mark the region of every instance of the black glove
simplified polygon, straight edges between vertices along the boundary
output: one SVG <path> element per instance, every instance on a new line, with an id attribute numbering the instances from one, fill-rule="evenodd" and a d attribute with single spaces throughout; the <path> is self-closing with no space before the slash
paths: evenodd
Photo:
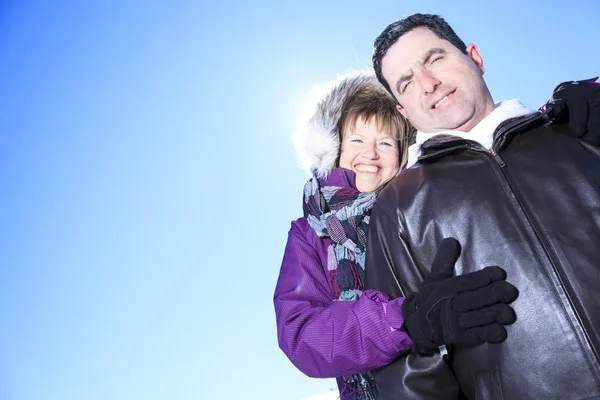
<path id="1" fill-rule="evenodd" d="M 453 238 L 446 238 L 441 243 L 429 274 L 422 283 L 418 291 L 407 297 L 402 306 L 405 327 L 414 344 L 413 350 L 423 354 L 437 350 L 439 346 L 447 344 L 459 344 L 470 347 L 488 342 L 499 343 L 506 339 L 507 333 L 503 325 L 511 324 L 516 321 L 516 316 L 512 308 L 508 305 L 518 297 L 517 288 L 505 281 L 506 273 L 501 267 L 490 266 L 478 271 L 460 276 L 452 277 L 455 263 L 460 254 L 460 244 Z"/>
<path id="2" fill-rule="evenodd" d="M 561 124 L 569 122 L 569 128 L 573 136 L 581 139 L 595 146 L 600 146 L 600 84 L 595 81 L 599 78 L 593 78 L 588 80 L 563 82 L 556 87 L 551 98 L 545 106 L 545 110 L 549 110 L 548 115 L 553 118 L 555 123 Z"/>

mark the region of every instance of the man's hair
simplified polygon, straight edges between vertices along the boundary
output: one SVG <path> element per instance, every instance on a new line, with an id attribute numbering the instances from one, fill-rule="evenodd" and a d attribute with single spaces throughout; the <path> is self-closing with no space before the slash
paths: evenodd
<path id="1" fill-rule="evenodd" d="M 414 129 L 407 119 L 402 116 L 396 109 L 396 104 L 394 98 L 384 91 L 375 87 L 375 81 L 374 85 L 364 86 L 359 89 L 350 96 L 343 105 L 342 114 L 337 128 L 341 154 L 341 145 L 345 134 L 354 130 L 357 122 L 361 119 L 366 122 L 374 117 L 379 130 L 385 132 L 389 132 L 392 137 L 397 140 L 400 166 L 403 166 L 407 160 L 408 144 L 415 132 Z M 336 166 L 339 166 L 339 156 L 336 162 Z"/>
<path id="2" fill-rule="evenodd" d="M 446 21 L 438 15 L 426 14 L 421 14 L 417 13 L 403 19 L 394 22 L 387 26 L 379 36 L 375 40 L 372 61 L 376 76 L 379 81 L 386 89 L 390 93 L 394 95 L 389 84 L 382 75 L 382 60 L 391 46 L 392 46 L 405 34 L 417 28 L 422 27 L 428 29 L 440 38 L 446 40 L 456 47 L 462 52 L 466 54 L 466 45 L 458 36 Z"/>

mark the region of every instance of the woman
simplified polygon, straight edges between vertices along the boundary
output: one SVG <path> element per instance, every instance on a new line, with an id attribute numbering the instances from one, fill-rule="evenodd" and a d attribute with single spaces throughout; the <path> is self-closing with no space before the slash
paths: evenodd
<path id="1" fill-rule="evenodd" d="M 394 100 L 369 73 L 357 73 L 339 79 L 325 98 L 317 104 L 316 110 L 297 142 L 298 149 L 310 170 L 316 171 L 316 177 L 308 181 L 304 190 L 304 217 L 292 223 L 275 297 L 280 346 L 300 370 L 312 377 L 338 377 L 338 384 L 342 398 L 356 398 L 361 392 L 367 400 L 372 389 L 368 376 L 354 375 L 391 362 L 397 355 L 413 346 L 410 338 L 402 328 L 401 299 L 390 300 L 384 293 L 368 291 L 361 297 L 364 266 L 364 252 L 368 222 L 368 213 L 376 197 L 376 190 L 394 177 L 405 162 L 410 126 L 396 110 Z M 332 209 L 327 214 L 337 220 L 339 229 L 329 233 L 323 218 L 326 209 Z"/>
<path id="2" fill-rule="evenodd" d="M 377 399 L 377 392 L 367 371 L 386 365 L 413 345 L 403 325 L 402 305 L 404 298 L 390 299 L 385 293 L 369 290 L 362 292 L 366 239 L 370 210 L 379 190 L 396 175 L 405 162 L 411 127 L 396 110 L 395 101 L 369 73 L 353 73 L 341 78 L 330 87 L 329 91 L 315 106 L 314 113 L 296 138 L 297 149 L 306 166 L 314 175 L 306 184 L 304 190 L 304 217 L 292 222 L 274 298 L 280 346 L 296 367 L 311 377 L 336 377 L 341 399 Z M 578 110 L 587 109 L 587 99 L 575 102 L 574 98 L 565 96 L 569 105 L 576 104 Z"/>

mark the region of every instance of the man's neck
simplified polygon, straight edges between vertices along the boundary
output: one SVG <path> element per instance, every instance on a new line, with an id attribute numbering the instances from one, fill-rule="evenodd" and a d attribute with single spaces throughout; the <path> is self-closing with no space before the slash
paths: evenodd
<path id="1" fill-rule="evenodd" d="M 409 160 L 406 166 L 408 168 L 415 164 L 421 152 L 420 148 L 423 143 L 433 137 L 439 134 L 449 134 L 477 142 L 482 146 L 487 149 L 491 148 L 493 141 L 493 133 L 500 123 L 507 119 L 527 115 L 536 112 L 527 108 L 518 100 L 511 100 L 497 103 L 498 107 L 495 106 L 494 110 L 488 114 L 482 119 L 470 130 L 466 132 L 457 130 L 429 133 L 417 132 L 416 141 L 409 149 Z"/>
<path id="2" fill-rule="evenodd" d="M 462 132 L 469 132 L 477 126 L 496 109 L 497 106 L 490 97 L 488 101 L 485 102 L 483 109 L 478 110 L 476 109 L 473 115 L 466 123 L 456 128 L 444 129 L 439 129 L 434 132 L 426 132 L 429 133 L 437 133 L 457 131 Z"/>

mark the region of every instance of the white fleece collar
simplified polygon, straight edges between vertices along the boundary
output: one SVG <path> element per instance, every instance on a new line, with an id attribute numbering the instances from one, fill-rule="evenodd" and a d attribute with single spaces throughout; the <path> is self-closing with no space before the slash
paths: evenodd
<path id="1" fill-rule="evenodd" d="M 409 168 L 416 164 L 419 156 L 421 155 L 421 148 L 424 143 L 431 138 L 439 134 L 452 135 L 477 142 L 487 149 L 491 148 L 493 140 L 493 135 L 497 127 L 504 121 L 508 119 L 529 115 L 536 111 L 527 108 L 517 98 L 512 100 L 502 101 L 495 103 L 496 108 L 469 132 L 457 131 L 447 131 L 431 133 L 426 133 L 417 131 L 416 142 L 408 148 L 408 161 L 405 168 Z"/>

